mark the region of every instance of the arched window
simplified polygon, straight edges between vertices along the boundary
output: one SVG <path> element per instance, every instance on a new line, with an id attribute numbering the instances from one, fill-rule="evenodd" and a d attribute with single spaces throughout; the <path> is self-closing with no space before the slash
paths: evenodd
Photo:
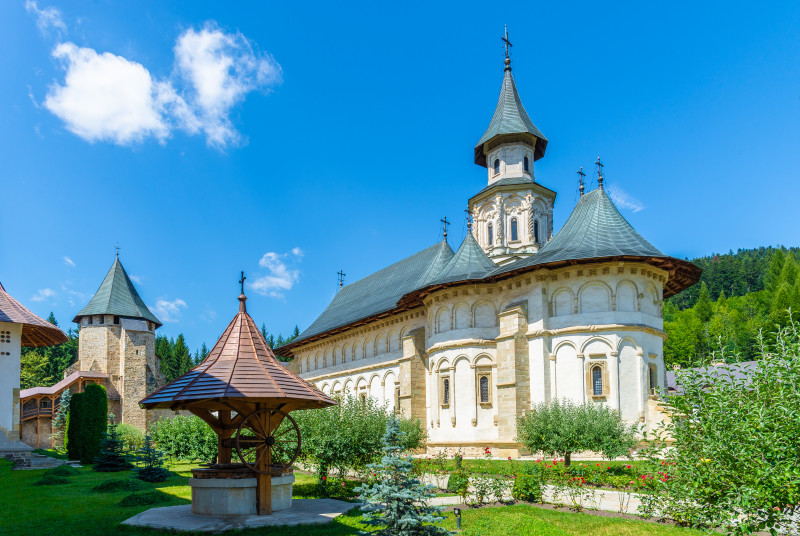
<path id="1" fill-rule="evenodd" d="M 488 223 L 488 243 L 490 246 L 493 245 L 494 239 L 493 226 L 492 222 Z"/>
<path id="2" fill-rule="evenodd" d="M 494 167 L 494 174 L 496 175 L 500 173 L 500 161 L 499 159 L 495 159 L 493 167 Z"/>
<path id="3" fill-rule="evenodd" d="M 517 218 L 512 218 L 511 223 L 511 240 L 514 241 L 518 240 L 518 229 Z"/>
<path id="4" fill-rule="evenodd" d="M 489 381 L 488 376 L 481 376 L 479 380 L 479 384 L 480 402 L 483 403 L 489 403 Z"/>
<path id="5" fill-rule="evenodd" d="M 599 366 L 595 366 L 592 370 L 592 375 L 593 395 L 598 396 L 602 395 L 603 393 L 602 368 Z"/>
<path id="6" fill-rule="evenodd" d="M 446 405 L 449 404 L 450 381 L 449 378 L 444 378 L 442 384 L 443 391 L 442 396 L 442 404 Z"/>
<path id="7" fill-rule="evenodd" d="M 538 243 L 539 241 L 539 227 L 538 220 L 534 220 L 533 226 L 534 242 Z"/>
<path id="8" fill-rule="evenodd" d="M 529 160 L 528 156 L 525 156 L 523 162 L 524 171 L 527 172 L 529 172 Z"/>

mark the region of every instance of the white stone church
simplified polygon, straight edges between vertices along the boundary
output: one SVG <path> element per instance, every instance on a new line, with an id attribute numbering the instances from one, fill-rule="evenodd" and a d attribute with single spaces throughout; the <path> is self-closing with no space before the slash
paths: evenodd
<path id="1" fill-rule="evenodd" d="M 429 451 L 460 448 L 468 454 L 481 454 L 488 445 L 497 456 L 519 456 L 521 447 L 516 441 L 516 418 L 535 404 L 561 398 L 605 404 L 619 411 L 625 420 L 650 429 L 660 417 L 651 389 L 664 386 L 662 300 L 697 282 L 700 270 L 688 262 L 665 255 L 638 234 L 624 218 L 603 189 L 602 169 L 598 188 L 583 195 L 562 228 L 553 236 L 553 209 L 556 193 L 539 183 L 534 174 L 534 162 L 545 155 L 547 140 L 524 110 L 507 60 L 498 104 L 488 128 L 475 147 L 475 164 L 488 169 L 487 185 L 467 201 L 473 226 L 455 253 L 445 240 L 341 289 L 325 311 L 293 342 L 277 351 L 294 359 L 289 366 L 329 395 L 349 393 L 359 397 L 371 397 L 427 424 Z"/>

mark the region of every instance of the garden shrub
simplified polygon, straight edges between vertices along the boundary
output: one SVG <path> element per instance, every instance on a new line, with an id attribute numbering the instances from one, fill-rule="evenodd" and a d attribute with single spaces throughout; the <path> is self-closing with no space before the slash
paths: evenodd
<path id="1" fill-rule="evenodd" d="M 542 490 L 541 471 L 535 466 L 525 465 L 521 474 L 515 475 L 512 491 L 512 496 L 516 501 L 537 502 L 542 502 Z"/>
<path id="2" fill-rule="evenodd" d="M 48 470 L 43 474 L 62 477 L 75 476 L 81 474 L 80 470 L 74 467 L 67 465 L 62 465 Z"/>
<path id="3" fill-rule="evenodd" d="M 103 482 L 93 487 L 90 491 L 101 493 L 110 493 L 124 491 L 138 491 L 151 488 L 152 487 L 140 480 L 132 479 L 122 479 L 120 480 L 114 480 Z"/>
<path id="4" fill-rule="evenodd" d="M 67 478 L 63 476 L 54 475 L 45 473 L 40 480 L 33 484 L 38 486 L 49 485 L 61 485 L 70 483 L 71 481 Z"/>
<path id="5" fill-rule="evenodd" d="M 547 456 L 563 456 L 566 468 L 570 466 L 572 453 L 584 451 L 597 452 L 610 459 L 629 454 L 636 445 L 635 427 L 624 422 L 618 412 L 603 405 L 591 403 L 579 404 L 565 399 L 535 405 L 530 412 L 517 418 L 518 439 L 532 452 L 540 452 Z"/>
<path id="6" fill-rule="evenodd" d="M 150 436 L 155 446 L 169 458 L 191 461 L 214 462 L 217 456 L 218 437 L 211 427 L 199 417 L 191 416 L 176 415 L 176 416 L 159 420 L 150 427 Z"/>
<path id="7" fill-rule="evenodd" d="M 124 507 L 145 506 L 163 503 L 169 500 L 169 496 L 162 492 L 155 490 L 141 493 L 136 493 L 125 496 L 118 504 L 119 506 Z"/>
<path id="8" fill-rule="evenodd" d="M 348 470 L 365 471 L 367 465 L 376 461 L 380 458 L 382 450 L 382 438 L 386 429 L 387 422 L 395 417 L 369 396 L 363 401 L 348 395 L 338 399 L 339 405 L 310 411 L 300 411 L 293 414 L 303 437 L 301 456 L 303 460 L 316 466 L 318 480 L 321 488 L 326 488 L 329 471 L 334 470 L 342 477 Z M 400 427 L 403 431 L 398 433 L 400 448 L 406 451 L 420 448 L 424 440 L 424 433 L 421 423 L 417 420 L 397 419 Z"/>
<path id="9" fill-rule="evenodd" d="M 125 450 L 130 452 L 140 449 L 144 443 L 144 433 L 139 429 L 127 423 L 122 423 L 117 425 L 117 430 L 119 434 Z"/>
<path id="10" fill-rule="evenodd" d="M 772 532 L 800 503 L 800 462 L 797 439 L 800 435 L 800 419 L 797 415 L 800 407 L 800 325 L 790 317 L 789 325 L 767 339 L 760 338 L 761 358 L 746 375 L 734 375 L 719 367 L 712 369 L 682 369 L 675 374 L 680 389 L 677 395 L 661 395 L 672 418 L 650 441 L 651 469 L 649 483 L 657 487 L 649 493 L 661 502 L 654 508 L 683 523 L 718 527 L 730 533 L 745 534 L 761 531 Z M 667 437 L 672 440 L 672 449 L 661 449 Z M 725 360 L 724 352 L 711 357 L 715 361 Z"/>
<path id="11" fill-rule="evenodd" d="M 76 460 L 80 459 L 82 450 L 83 439 L 81 435 L 81 423 L 83 419 L 85 393 L 76 393 L 70 397 L 69 406 L 69 411 L 66 419 L 65 446 L 69 459 Z"/>

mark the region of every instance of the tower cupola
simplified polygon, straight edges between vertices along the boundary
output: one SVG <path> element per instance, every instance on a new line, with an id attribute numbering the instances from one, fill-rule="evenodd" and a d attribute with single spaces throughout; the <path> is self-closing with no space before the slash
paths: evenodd
<path id="1" fill-rule="evenodd" d="M 533 179 L 533 162 L 544 156 L 548 140 L 533 123 L 522 105 L 511 70 L 510 58 L 506 55 L 504 75 L 499 98 L 494 114 L 488 127 L 474 149 L 474 158 L 475 164 L 488 168 L 488 181 L 490 185 L 499 180 L 512 177 Z"/>

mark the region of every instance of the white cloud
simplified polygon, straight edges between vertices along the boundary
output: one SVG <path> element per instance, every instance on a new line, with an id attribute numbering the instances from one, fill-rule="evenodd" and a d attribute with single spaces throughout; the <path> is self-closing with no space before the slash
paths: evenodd
<path id="1" fill-rule="evenodd" d="M 230 120 L 230 111 L 251 92 L 281 83 L 281 67 L 269 54 L 256 51 L 242 33 L 225 33 L 213 23 L 207 23 L 201 30 L 189 29 L 177 37 L 172 79 L 158 79 L 142 64 L 108 52 L 100 53 L 91 48 L 80 47 L 71 42 L 57 44 L 52 55 L 61 62 L 65 70 L 64 82 L 51 85 L 43 103 L 45 108 L 64 121 L 68 130 L 90 142 L 105 141 L 123 145 L 137 144 L 153 137 L 163 145 L 176 129 L 192 134 L 204 134 L 208 145 L 220 149 L 241 143 L 242 137 Z"/>
<path id="2" fill-rule="evenodd" d="M 163 299 L 158 299 L 155 306 L 152 308 L 159 319 L 164 322 L 177 322 L 181 312 L 181 310 L 187 308 L 187 304 L 183 299 L 178 298 L 171 301 Z"/>
<path id="3" fill-rule="evenodd" d="M 247 93 L 279 83 L 281 79 L 281 66 L 268 54 L 256 52 L 245 36 L 240 33 L 225 33 L 212 23 L 208 23 L 199 31 L 190 28 L 180 35 L 174 49 L 177 71 L 189 84 L 191 90 L 187 91 L 187 101 L 191 102 L 196 115 L 196 124 L 205 133 L 208 145 L 222 147 L 240 142 L 240 136 L 231 123 L 229 116 L 231 108 L 243 99 Z"/>
<path id="4" fill-rule="evenodd" d="M 48 287 L 43 289 L 39 289 L 37 293 L 32 297 L 32 301 L 40 302 L 56 296 L 56 292 Z"/>
<path id="5" fill-rule="evenodd" d="M 74 261 L 69 257 L 68 256 L 64 256 L 63 259 L 64 264 L 70 267 L 75 267 L 76 265 Z"/>
<path id="6" fill-rule="evenodd" d="M 299 270 L 294 267 L 294 263 L 299 261 L 303 253 L 299 247 L 295 247 L 288 253 L 279 254 L 275 252 L 268 252 L 263 255 L 259 262 L 259 266 L 266 269 L 268 273 L 257 277 L 249 286 L 256 292 L 262 295 L 281 298 L 283 295 L 282 291 L 291 290 L 295 283 L 299 281 Z"/>
<path id="7" fill-rule="evenodd" d="M 36 18 L 36 26 L 43 35 L 47 35 L 52 31 L 59 35 L 66 32 L 67 28 L 62 19 L 61 13 L 57 8 L 51 7 L 46 7 L 42 9 L 38 8 L 37 2 L 30 0 L 26 0 L 25 5 L 26 12 L 33 14 Z"/>
<path id="8" fill-rule="evenodd" d="M 169 136 L 169 128 L 162 115 L 165 106 L 173 96 L 162 85 L 153 81 L 148 70 L 140 64 L 110 53 L 99 54 L 92 49 L 79 47 L 72 43 L 62 43 L 55 48 L 53 55 L 64 63 L 66 70 L 64 85 L 54 84 L 43 101 L 46 108 L 65 122 L 69 130 L 90 142 L 109 141 L 123 145 L 141 141 L 151 135 L 162 142 Z"/>
<path id="9" fill-rule="evenodd" d="M 139 285 L 141 285 L 144 279 L 142 276 L 135 275 L 131 274 L 129 277 L 133 282 Z"/>
<path id="10" fill-rule="evenodd" d="M 609 196 L 619 208 L 628 209 L 635 213 L 640 211 L 645 208 L 641 201 L 630 195 L 619 187 L 614 186 L 610 186 L 606 188 L 606 190 Z"/>

